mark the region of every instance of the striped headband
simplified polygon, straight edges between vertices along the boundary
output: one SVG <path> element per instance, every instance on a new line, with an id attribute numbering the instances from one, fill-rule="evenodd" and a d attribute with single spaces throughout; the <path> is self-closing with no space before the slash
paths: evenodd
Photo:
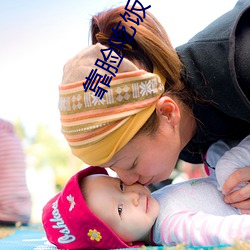
<path id="1" fill-rule="evenodd" d="M 110 83 L 110 87 L 103 86 L 107 91 L 102 98 L 96 96 L 94 92 L 90 90 L 85 91 L 83 87 L 87 77 L 94 66 L 97 58 L 102 58 L 101 49 L 106 49 L 108 48 L 98 43 L 89 47 L 81 52 L 67 63 L 64 68 L 64 74 L 62 83 L 59 87 L 59 107 L 61 118 L 61 129 L 71 148 L 73 154 L 89 165 L 100 165 L 110 160 L 116 152 L 128 143 L 145 123 L 151 115 L 155 109 L 156 103 L 164 91 L 164 87 L 165 79 L 159 74 L 150 73 L 143 70 L 139 70 L 133 63 L 125 58 L 122 60 L 117 73 Z M 98 72 L 104 74 L 108 74 L 104 69 L 98 68 Z"/>

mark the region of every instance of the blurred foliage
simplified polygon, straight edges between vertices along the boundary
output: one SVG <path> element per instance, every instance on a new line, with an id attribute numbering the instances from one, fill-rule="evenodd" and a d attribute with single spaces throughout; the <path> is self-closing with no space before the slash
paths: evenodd
<path id="1" fill-rule="evenodd" d="M 60 140 L 53 135 L 45 125 L 41 124 L 37 125 L 36 134 L 31 137 L 28 136 L 22 123 L 19 119 L 14 123 L 17 133 L 23 141 L 24 147 L 26 153 L 27 167 L 31 167 L 37 169 L 48 167 L 52 167 L 55 177 L 55 184 L 58 191 L 60 191 L 70 177 L 75 173 L 81 169 L 85 167 L 84 163 L 74 156 L 71 152 L 66 140 Z"/>
<path id="2" fill-rule="evenodd" d="M 26 137 L 26 132 L 23 124 L 22 123 L 20 118 L 18 118 L 15 122 L 15 124 L 14 124 L 17 135 L 22 139 L 25 139 Z"/>
<path id="3" fill-rule="evenodd" d="M 42 125 L 38 125 L 37 130 L 35 137 L 31 139 L 31 143 L 29 147 L 27 149 L 27 153 L 32 155 L 36 157 L 35 162 L 34 160 L 34 165 L 36 168 L 40 168 L 46 166 L 50 166 L 53 168 L 58 168 L 58 167 L 62 168 L 67 167 L 69 162 L 68 163 L 69 158 L 68 149 L 64 146 L 62 146 L 58 140 L 54 137 L 50 133 L 46 127 Z"/>

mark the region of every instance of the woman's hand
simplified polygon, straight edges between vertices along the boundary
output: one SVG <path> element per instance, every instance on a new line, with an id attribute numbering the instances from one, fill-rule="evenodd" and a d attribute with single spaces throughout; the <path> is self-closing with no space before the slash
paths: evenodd
<path id="1" fill-rule="evenodd" d="M 241 168 L 232 173 L 225 182 L 222 190 L 225 195 L 224 201 L 227 203 L 231 204 L 232 206 L 241 210 L 241 213 L 248 214 L 250 214 L 250 166 L 247 166 L 249 167 Z M 237 190 L 232 192 L 233 189 L 241 183 L 245 183 L 247 184 L 243 187 Z"/>

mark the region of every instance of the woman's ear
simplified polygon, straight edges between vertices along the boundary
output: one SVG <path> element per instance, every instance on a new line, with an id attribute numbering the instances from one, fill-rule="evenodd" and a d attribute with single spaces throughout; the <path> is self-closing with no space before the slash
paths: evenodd
<path id="1" fill-rule="evenodd" d="M 168 96 L 162 96 L 158 101 L 156 105 L 156 112 L 159 118 L 164 120 L 174 126 L 178 124 L 180 121 L 180 110 L 178 105 L 173 99 Z"/>

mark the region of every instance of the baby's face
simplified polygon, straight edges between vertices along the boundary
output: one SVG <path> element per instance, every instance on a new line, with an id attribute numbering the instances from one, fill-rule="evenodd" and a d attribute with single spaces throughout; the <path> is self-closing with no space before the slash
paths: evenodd
<path id="1" fill-rule="evenodd" d="M 120 179 L 102 175 L 94 175 L 86 177 L 85 185 L 88 195 L 88 205 L 92 212 L 98 217 L 116 233 L 120 239 L 127 243 L 142 240 L 144 240 L 146 235 L 148 234 L 156 219 L 159 213 L 159 203 L 150 195 L 150 191 L 145 187 L 137 183 L 130 186 L 123 184 Z"/>

